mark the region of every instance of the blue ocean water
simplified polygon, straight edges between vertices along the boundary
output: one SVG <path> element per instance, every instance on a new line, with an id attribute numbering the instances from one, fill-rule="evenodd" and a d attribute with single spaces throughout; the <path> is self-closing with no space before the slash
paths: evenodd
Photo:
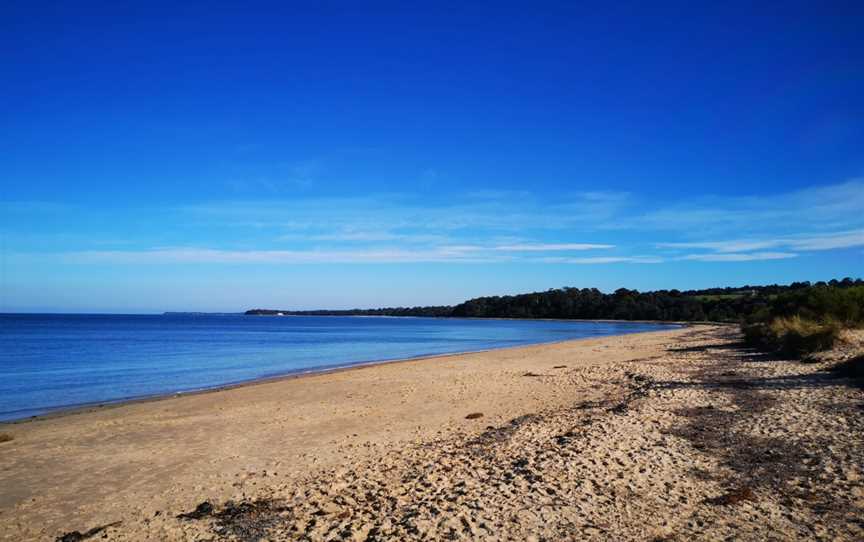
<path id="1" fill-rule="evenodd" d="M 285 374 L 313 371 L 370 362 L 416 357 L 638 332 L 674 326 L 634 323 L 367 317 L 266 317 L 235 315 L 34 315 L 0 314 L 0 420 L 12 420 L 70 407 L 203 389 Z"/>

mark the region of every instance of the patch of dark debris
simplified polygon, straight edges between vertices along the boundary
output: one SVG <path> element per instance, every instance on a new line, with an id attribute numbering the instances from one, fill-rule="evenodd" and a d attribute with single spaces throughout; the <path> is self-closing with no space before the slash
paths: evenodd
<path id="1" fill-rule="evenodd" d="M 584 401 L 578 404 L 573 408 L 576 410 L 581 410 L 596 409 L 604 407 L 609 403 L 606 401 Z"/>
<path id="2" fill-rule="evenodd" d="M 714 506 L 732 506 L 762 498 L 770 499 L 790 508 L 803 505 L 819 515 L 842 518 L 852 510 L 864 512 L 842 495 L 835 495 L 830 492 L 815 492 L 812 488 L 828 484 L 830 475 L 826 474 L 824 453 L 830 443 L 815 437 L 789 435 L 782 438 L 754 436 L 744 429 L 755 416 L 780 406 L 775 395 L 765 390 L 758 380 L 747 379 L 743 361 L 726 347 L 718 346 L 711 354 L 711 365 L 701 365 L 692 373 L 700 386 L 718 393 L 731 400 L 733 409 L 717 408 L 712 404 L 681 409 L 674 412 L 685 421 L 668 432 L 674 435 L 688 440 L 695 449 L 718 458 L 720 462 L 733 475 L 696 471 L 692 474 L 697 478 L 718 480 L 726 489 L 722 495 L 706 499 L 703 503 Z"/>
<path id="3" fill-rule="evenodd" d="M 80 542 L 92 538 L 98 534 L 103 533 L 108 529 L 120 525 L 122 522 L 116 522 L 96 527 L 89 530 L 83 533 L 76 531 L 68 532 L 56 538 L 56 542 Z"/>
<path id="4" fill-rule="evenodd" d="M 261 500 L 238 502 L 228 501 L 218 510 L 210 503 L 206 501 L 201 503 L 191 512 L 180 514 L 176 518 L 187 520 L 199 520 L 210 518 L 214 519 L 213 532 L 221 537 L 230 537 L 241 542 L 257 542 L 266 538 L 272 528 L 284 522 L 290 514 L 291 509 L 278 500 L 261 499 Z"/>
<path id="5" fill-rule="evenodd" d="M 655 385 L 654 379 L 646 375 L 637 374 L 630 372 L 626 372 L 625 374 L 628 391 L 623 400 L 609 409 L 609 412 L 622 415 L 628 412 L 632 403 L 637 400 L 645 397 Z"/>
<path id="6" fill-rule="evenodd" d="M 482 447 L 502 443 L 507 441 L 524 425 L 532 423 L 539 423 L 543 418 L 535 413 L 516 417 L 504 426 L 488 428 L 482 433 L 468 442 L 468 447 Z"/>
<path id="7" fill-rule="evenodd" d="M 192 512 L 178 514 L 176 517 L 179 519 L 198 520 L 210 516 L 213 512 L 214 508 L 210 502 L 206 501 L 200 503 Z"/>
<path id="8" fill-rule="evenodd" d="M 684 423 L 670 430 L 671 434 L 688 440 L 695 449 L 718 457 L 723 465 L 734 472 L 736 489 L 730 489 L 730 496 L 739 493 L 745 488 L 752 492 L 754 488 L 764 487 L 778 491 L 785 490 L 785 482 L 792 478 L 809 475 L 808 450 L 813 443 L 798 442 L 794 439 L 757 437 L 736 429 L 738 425 L 746 422 L 751 417 L 774 407 L 777 401 L 774 397 L 757 390 L 746 380 L 738 378 L 722 382 L 715 389 L 731 397 L 736 408 L 732 410 L 716 408 L 712 405 L 701 406 L 679 409 L 675 413 L 685 419 Z M 708 503 L 723 504 L 716 499 Z"/>
<path id="9" fill-rule="evenodd" d="M 756 496 L 752 489 L 748 486 L 742 486 L 717 497 L 709 498 L 704 500 L 705 504 L 708 504 L 718 506 L 725 506 L 734 505 L 746 501 L 756 501 Z"/>

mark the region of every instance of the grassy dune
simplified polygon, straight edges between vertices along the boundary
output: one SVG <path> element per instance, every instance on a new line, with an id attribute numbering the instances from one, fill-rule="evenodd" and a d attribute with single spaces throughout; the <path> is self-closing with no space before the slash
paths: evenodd
<path id="1" fill-rule="evenodd" d="M 758 347 L 786 355 L 803 357 L 813 353 L 831 349 L 841 337 L 844 330 L 864 328 L 864 287 L 837 288 L 830 286 L 815 286 L 806 289 L 785 293 L 776 297 L 766 309 L 751 316 L 741 327 L 747 342 Z"/>

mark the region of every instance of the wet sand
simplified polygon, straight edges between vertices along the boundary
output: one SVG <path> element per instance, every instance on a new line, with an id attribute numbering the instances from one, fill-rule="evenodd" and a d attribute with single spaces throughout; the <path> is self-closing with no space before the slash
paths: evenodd
<path id="1" fill-rule="evenodd" d="M 864 434 L 863 391 L 811 364 L 772 359 L 741 348 L 734 327 L 698 326 L 691 328 L 393 363 L 84 412 L 1 426 L 14 440 L 0 444 L 0 540 L 52 540 L 66 533 L 110 526 L 91 534 L 97 540 L 261 540 L 500 539 L 523 540 L 864 539 Z"/>

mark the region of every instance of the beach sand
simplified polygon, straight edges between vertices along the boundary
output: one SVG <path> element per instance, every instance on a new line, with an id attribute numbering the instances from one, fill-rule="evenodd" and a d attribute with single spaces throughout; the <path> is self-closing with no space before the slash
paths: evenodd
<path id="1" fill-rule="evenodd" d="M 741 348 L 735 327 L 697 326 L 682 329 L 399 362 L 244 386 L 227 390 L 103 408 L 0 426 L 13 440 L 0 443 L 0 540 L 52 540 L 75 531 L 99 540 L 402 540 L 406 539 L 565 540 L 863 540 L 864 529 L 864 391 L 813 364 L 773 359 Z"/>

